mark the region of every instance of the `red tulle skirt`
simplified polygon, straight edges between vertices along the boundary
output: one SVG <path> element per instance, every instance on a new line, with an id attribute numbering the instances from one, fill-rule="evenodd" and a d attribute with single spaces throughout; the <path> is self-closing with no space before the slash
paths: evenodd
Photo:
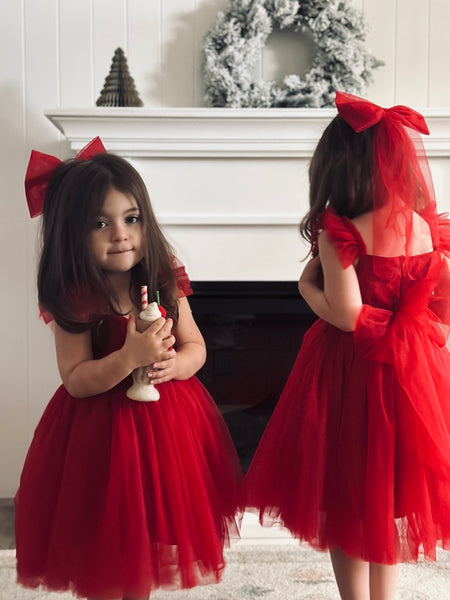
<path id="1" fill-rule="evenodd" d="M 448 351 L 434 342 L 421 324 L 408 320 L 393 327 L 391 322 L 385 326 L 399 337 L 393 341 L 393 350 L 404 354 L 396 359 L 376 360 L 370 353 L 385 352 L 379 329 L 373 339 L 380 339 L 380 348 L 361 350 L 366 340 L 355 341 L 354 334 L 341 331 L 319 319 L 308 332 L 276 409 L 261 441 L 244 482 L 244 502 L 250 510 L 258 511 L 263 524 L 281 522 L 298 538 L 321 550 L 339 547 L 350 556 L 373 562 L 391 564 L 402 561 L 416 561 L 420 554 L 434 560 L 437 543 L 450 549 L 450 455 L 448 451 L 450 436 L 450 361 Z M 361 328 L 375 329 L 369 307 L 365 306 Z"/>
<path id="2" fill-rule="evenodd" d="M 27 587 L 43 586 L 52 590 L 69 590 L 78 595 L 98 598 L 145 597 L 156 587 L 185 588 L 218 581 L 224 567 L 223 548 L 232 536 L 238 536 L 236 517 L 240 479 L 240 467 L 229 433 L 211 398 L 196 378 L 185 381 L 173 381 L 158 386 L 161 396 L 158 402 L 141 403 L 126 399 L 125 392 L 130 383 L 128 379 L 109 392 L 85 399 L 72 398 L 61 385 L 50 402 L 38 426 L 25 463 L 16 500 L 17 581 Z"/>

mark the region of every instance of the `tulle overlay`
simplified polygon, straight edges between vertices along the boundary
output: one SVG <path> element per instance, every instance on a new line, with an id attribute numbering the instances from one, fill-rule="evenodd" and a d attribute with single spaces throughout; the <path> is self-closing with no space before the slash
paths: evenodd
<path id="1" fill-rule="evenodd" d="M 158 402 L 136 402 L 126 397 L 126 390 L 131 384 L 130 377 L 108 392 L 84 399 L 72 398 L 63 386 L 56 391 L 38 426 L 26 460 L 16 501 L 16 525 L 18 582 L 29 587 L 43 586 L 52 590 L 71 590 L 78 595 L 98 598 L 143 597 L 156 587 L 189 587 L 218 581 L 224 567 L 223 546 L 238 534 L 236 511 L 240 478 L 240 469 L 230 436 L 211 398 L 197 379 L 164 383 L 158 386 L 161 397 Z M 126 318 L 110 317 L 109 338 L 100 353 L 105 354 L 122 345 L 126 330 Z"/>
<path id="2" fill-rule="evenodd" d="M 361 239 L 351 222 L 329 213 L 325 216 L 324 225 L 337 248 L 343 264 L 350 264 L 358 256 L 357 270 L 364 304 L 355 332 L 344 332 L 319 319 L 306 334 L 298 356 L 273 416 L 259 446 L 244 483 L 245 504 L 258 511 L 263 525 L 281 521 L 297 537 L 322 550 L 338 546 L 351 556 L 386 564 L 417 560 L 420 555 L 434 560 L 437 543 L 450 550 L 450 355 L 445 345 L 448 325 L 448 268 L 442 253 L 439 249 L 424 255 L 386 258 L 367 255 Z"/>

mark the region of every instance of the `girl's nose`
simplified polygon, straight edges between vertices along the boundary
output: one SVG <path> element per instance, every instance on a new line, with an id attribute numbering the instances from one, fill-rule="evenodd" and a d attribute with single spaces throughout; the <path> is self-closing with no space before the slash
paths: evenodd
<path id="1" fill-rule="evenodd" d="M 123 224 L 116 224 L 113 228 L 112 233 L 112 237 L 114 241 L 119 241 L 127 239 L 128 235 L 127 233 L 126 226 Z"/>

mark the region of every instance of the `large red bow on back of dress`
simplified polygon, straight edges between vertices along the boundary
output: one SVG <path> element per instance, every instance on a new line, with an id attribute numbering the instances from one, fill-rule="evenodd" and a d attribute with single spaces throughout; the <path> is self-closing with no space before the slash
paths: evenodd
<path id="1" fill-rule="evenodd" d="M 25 192 L 31 218 L 42 214 L 45 195 L 48 184 L 56 168 L 62 161 L 56 157 L 47 154 L 32 150 L 25 177 Z M 74 160 L 87 160 L 98 154 L 107 152 L 99 137 L 96 137 L 77 153 Z"/>

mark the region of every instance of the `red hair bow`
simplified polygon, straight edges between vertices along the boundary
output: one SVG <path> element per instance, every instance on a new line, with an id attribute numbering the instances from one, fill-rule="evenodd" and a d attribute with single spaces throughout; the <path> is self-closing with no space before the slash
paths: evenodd
<path id="1" fill-rule="evenodd" d="M 386 240 L 401 239 L 402 247 L 405 254 L 409 254 L 414 235 L 413 220 L 413 212 L 417 213 L 428 222 L 432 235 L 437 236 L 437 221 L 433 185 L 427 158 L 420 135 L 430 133 L 422 115 L 408 107 L 400 105 L 385 109 L 362 98 L 337 91 L 335 103 L 340 116 L 357 134 L 376 125 L 373 130 L 372 149 L 373 246 L 372 251 L 374 255 L 386 255 Z M 385 231 L 390 231 L 387 237 Z"/>
<path id="2" fill-rule="evenodd" d="M 349 94 L 337 91 L 335 102 L 339 114 L 352 128 L 357 133 L 365 130 L 380 122 L 383 118 L 387 118 L 392 121 L 397 120 L 403 125 L 411 128 L 423 134 L 430 134 L 424 118 L 421 114 L 406 106 L 400 105 L 385 109 L 365 99 Z"/>
<path id="3" fill-rule="evenodd" d="M 55 157 L 47 154 L 32 150 L 25 177 L 25 190 L 30 216 L 33 217 L 40 215 L 42 212 L 46 190 L 55 169 L 62 161 Z M 106 150 L 98 135 L 76 154 L 75 160 L 87 160 L 98 154 L 106 153 Z"/>

